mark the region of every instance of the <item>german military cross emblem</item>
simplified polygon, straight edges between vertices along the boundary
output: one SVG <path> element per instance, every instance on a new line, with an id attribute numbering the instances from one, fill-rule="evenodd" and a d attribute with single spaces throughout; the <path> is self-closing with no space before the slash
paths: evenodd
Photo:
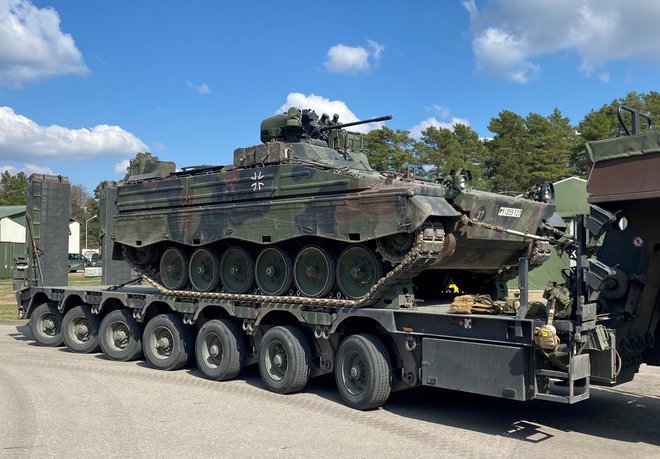
<path id="1" fill-rule="evenodd" d="M 265 178 L 260 170 L 258 173 L 254 172 L 251 178 L 253 181 L 252 185 L 251 183 L 251 187 L 255 192 L 257 191 L 261 191 L 262 186 L 264 186 L 264 183 L 259 180 Z"/>

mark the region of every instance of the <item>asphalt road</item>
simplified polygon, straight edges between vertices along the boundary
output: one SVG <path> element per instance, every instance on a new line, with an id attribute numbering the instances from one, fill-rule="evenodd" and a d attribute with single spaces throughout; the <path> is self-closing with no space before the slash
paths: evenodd
<path id="1" fill-rule="evenodd" d="M 150 369 L 142 362 L 122 363 L 108 360 L 102 355 L 80 355 L 61 348 L 41 348 L 30 339 L 27 327 L 0 323 L 0 457 L 155 457 L 489 457 L 600 457 L 660 457 L 660 367 L 643 367 L 636 380 L 613 389 L 593 388 L 591 399 L 572 406 L 543 402 L 522 403 L 435 389 L 423 389 L 394 394 L 384 408 L 363 413 L 343 406 L 331 378 L 315 378 L 303 393 L 283 397 L 263 390 L 256 368 L 250 367 L 232 382 L 213 382 L 200 378 L 193 367 L 169 373 Z"/>

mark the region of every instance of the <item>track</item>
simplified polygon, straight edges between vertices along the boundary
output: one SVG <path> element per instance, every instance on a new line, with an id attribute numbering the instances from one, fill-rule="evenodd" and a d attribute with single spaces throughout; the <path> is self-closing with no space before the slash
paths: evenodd
<path id="1" fill-rule="evenodd" d="M 278 296 L 255 294 L 235 294 L 223 292 L 202 292 L 190 290 L 172 290 L 167 288 L 161 283 L 157 272 L 132 264 L 133 269 L 141 276 L 143 280 L 151 285 L 164 295 L 191 298 L 253 302 L 277 304 L 303 304 L 313 307 L 328 307 L 332 308 L 345 307 L 357 308 L 370 306 L 377 302 L 386 293 L 387 289 L 399 283 L 408 281 L 428 267 L 437 262 L 440 258 L 453 252 L 455 245 L 453 235 L 445 236 L 444 231 L 441 226 L 425 225 L 417 234 L 413 247 L 403 260 L 377 282 L 364 297 L 354 300 L 330 298 L 314 298 L 288 295 Z M 445 238 L 450 241 L 445 244 Z"/>

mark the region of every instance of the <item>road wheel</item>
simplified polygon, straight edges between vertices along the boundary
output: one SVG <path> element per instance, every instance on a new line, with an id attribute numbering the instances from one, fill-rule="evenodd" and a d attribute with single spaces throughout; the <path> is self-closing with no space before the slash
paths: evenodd
<path id="1" fill-rule="evenodd" d="M 391 392 L 391 363 L 386 349 L 382 341 L 376 336 L 369 334 L 359 334 L 350 336 L 343 340 L 339 347 L 336 357 L 335 370 L 335 376 L 339 392 L 346 404 L 353 408 L 363 410 L 376 408 L 382 406 L 387 400 Z"/>
<path id="2" fill-rule="evenodd" d="M 226 250 L 223 255 L 220 264 L 220 276 L 222 285 L 228 292 L 236 294 L 245 293 L 250 290 L 254 281 L 254 263 L 253 256 L 246 250 L 239 246 L 233 246 Z"/>
<path id="3" fill-rule="evenodd" d="M 263 336 L 259 350 L 259 369 L 262 380 L 268 389 L 274 392 L 284 394 L 297 392 L 303 389 L 309 380 L 311 354 L 309 345 L 306 338 L 300 330 L 292 326 L 277 326 L 268 330 Z"/>
<path id="4" fill-rule="evenodd" d="M 335 262 L 334 258 L 330 252 L 319 246 L 310 245 L 305 247 L 298 253 L 294 265 L 294 280 L 297 288 L 303 296 L 312 297 L 322 297 L 331 292 L 335 282 Z"/>
<path id="5" fill-rule="evenodd" d="M 133 318 L 131 310 L 125 309 L 121 309 L 109 312 L 101 322 L 99 335 L 100 345 L 103 352 L 108 358 L 118 361 L 129 361 L 137 359 L 142 354 L 141 337 L 141 331 L 139 326 Z"/>
<path id="6" fill-rule="evenodd" d="M 372 286 L 376 284 L 383 275 L 382 263 L 373 251 L 367 247 L 362 245 L 352 245 L 343 250 L 339 257 L 337 264 L 337 283 L 341 292 L 347 297 L 351 299 L 359 298 L 368 293 Z"/>
<path id="7" fill-rule="evenodd" d="M 237 376 L 241 369 L 246 357 L 245 340 L 239 328 L 231 321 L 224 319 L 214 319 L 205 323 L 198 332 L 195 345 L 195 356 L 199 370 L 209 379 L 216 380 L 228 380 Z"/>
<path id="8" fill-rule="evenodd" d="M 188 255 L 181 249 L 177 247 L 169 247 L 163 254 L 160 263 L 160 273 L 162 282 L 165 287 L 171 290 L 179 290 L 184 288 L 188 282 L 188 274 L 189 262 Z"/>
<path id="9" fill-rule="evenodd" d="M 192 352 L 193 345 L 192 336 L 192 330 L 184 325 L 181 316 L 178 314 L 169 313 L 171 314 L 161 314 L 151 319 L 145 327 L 142 340 L 143 352 L 145 358 L 152 367 L 162 370 L 173 370 L 181 368 L 187 364 Z"/>
<path id="10" fill-rule="evenodd" d="M 290 256 L 284 251 L 277 247 L 267 247 L 261 251 L 257 258 L 255 268 L 255 276 L 257 284 L 264 294 L 269 295 L 281 295 L 286 293 L 289 289 L 292 283 L 293 278 L 292 274 L 293 268 L 293 264 Z"/>
<path id="11" fill-rule="evenodd" d="M 212 249 L 206 248 L 198 248 L 192 255 L 190 259 L 189 270 L 189 276 L 191 284 L 194 290 L 205 292 L 214 291 L 218 284 L 220 279 L 220 267 L 219 269 L 220 260 L 218 256 Z"/>
<path id="12" fill-rule="evenodd" d="M 62 314 L 58 311 L 56 303 L 45 303 L 40 305 L 32 312 L 30 320 L 30 330 L 36 342 L 43 346 L 59 346 L 63 344 L 62 327 Z"/>
<path id="13" fill-rule="evenodd" d="M 69 310 L 64 316 L 62 323 L 62 330 L 64 342 L 67 348 L 73 352 L 84 353 L 90 353 L 99 351 L 99 337 L 98 337 L 100 322 L 99 316 L 91 312 L 91 307 L 87 305 L 79 305 Z"/>
<path id="14" fill-rule="evenodd" d="M 142 246 L 138 247 L 124 246 L 125 256 L 130 262 L 134 264 L 142 267 L 147 266 L 155 261 L 157 257 L 157 251 L 155 245 L 150 245 L 148 246 Z"/>

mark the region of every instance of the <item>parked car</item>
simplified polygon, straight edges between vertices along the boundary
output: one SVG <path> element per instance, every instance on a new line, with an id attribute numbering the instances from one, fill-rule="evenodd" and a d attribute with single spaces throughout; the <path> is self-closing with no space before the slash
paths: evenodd
<path id="1" fill-rule="evenodd" d="M 91 257 L 91 266 L 94 267 L 101 267 L 103 266 L 103 262 L 102 255 L 99 253 L 94 253 Z"/>
<path id="2" fill-rule="evenodd" d="M 69 272 L 75 272 L 79 270 L 83 270 L 87 267 L 91 265 L 90 261 L 82 255 L 77 253 L 68 253 L 68 266 Z"/>

